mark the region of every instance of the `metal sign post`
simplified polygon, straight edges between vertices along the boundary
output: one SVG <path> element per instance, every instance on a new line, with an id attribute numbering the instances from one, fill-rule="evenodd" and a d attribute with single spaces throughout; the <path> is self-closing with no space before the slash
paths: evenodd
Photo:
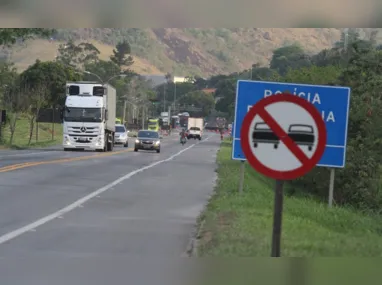
<path id="1" fill-rule="evenodd" d="M 335 170 L 336 169 L 332 168 L 330 170 L 330 176 L 329 193 L 328 205 L 330 209 L 331 208 L 333 203 L 334 189 L 335 172 Z"/>
<path id="2" fill-rule="evenodd" d="M 274 210 L 274 218 L 272 236 L 272 244 L 271 257 L 281 257 L 281 238 L 283 203 L 283 185 L 285 180 L 292 180 L 302 176 L 314 168 L 322 156 L 325 150 L 327 136 L 325 124 L 319 112 L 312 104 L 301 98 L 287 94 L 278 94 L 261 100 L 252 107 L 246 115 L 243 121 L 241 132 L 241 146 L 246 157 L 250 165 L 260 173 L 276 180 Z"/>
<path id="3" fill-rule="evenodd" d="M 274 216 L 273 223 L 272 240 L 272 244 L 271 257 L 280 257 L 281 255 L 281 238 L 282 224 L 283 202 L 283 189 L 284 181 L 282 180 L 276 180 L 274 198 Z"/>
<path id="4" fill-rule="evenodd" d="M 245 161 L 241 161 L 240 170 L 240 174 L 239 189 L 239 193 L 242 193 L 243 192 L 244 182 L 245 166 Z"/>

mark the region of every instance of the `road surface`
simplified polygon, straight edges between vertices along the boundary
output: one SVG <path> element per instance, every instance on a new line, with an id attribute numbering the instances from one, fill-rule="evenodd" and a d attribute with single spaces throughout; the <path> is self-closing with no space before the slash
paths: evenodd
<path id="1" fill-rule="evenodd" d="M 177 135 L 163 139 L 161 153 L 135 151 L 131 148 L 116 147 L 112 153 L 78 152 L 64 152 L 57 148 L 13 152 L 0 151 L 0 284 L 5 285 L 27 284 L 32 285 L 90 284 L 94 285 L 115 284 L 180 284 L 173 278 L 179 278 L 183 281 L 189 272 L 181 261 L 195 227 L 196 218 L 212 193 L 215 179 L 215 158 L 220 143 L 218 135 L 211 135 L 200 142 L 192 140 L 181 146 Z"/>

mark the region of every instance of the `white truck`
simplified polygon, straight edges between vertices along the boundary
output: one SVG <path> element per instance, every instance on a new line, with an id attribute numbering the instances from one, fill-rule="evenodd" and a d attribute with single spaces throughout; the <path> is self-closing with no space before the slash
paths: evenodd
<path id="1" fill-rule="evenodd" d="M 114 146 L 114 142 L 116 115 L 116 91 L 114 87 L 108 84 L 104 85 L 96 82 L 67 82 L 66 87 L 66 99 L 64 108 L 62 113 L 63 127 L 63 146 L 65 151 L 76 149 L 87 149 L 106 152 L 107 151 L 112 151 Z"/>
<path id="2" fill-rule="evenodd" d="M 169 117 L 169 113 L 167 112 L 161 112 L 160 116 L 162 120 L 164 126 L 168 126 L 170 123 Z"/>
<path id="3" fill-rule="evenodd" d="M 187 138 L 190 139 L 192 138 L 201 140 L 202 138 L 204 123 L 204 119 L 202 118 L 195 118 L 189 117 L 188 120 L 188 133 Z"/>

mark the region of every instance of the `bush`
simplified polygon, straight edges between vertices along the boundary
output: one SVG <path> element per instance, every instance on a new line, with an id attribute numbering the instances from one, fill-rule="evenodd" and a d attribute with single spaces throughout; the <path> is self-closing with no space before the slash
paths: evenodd
<path id="1" fill-rule="evenodd" d="M 342 73 L 337 80 L 338 85 L 347 86 L 352 87 L 349 123 L 348 130 L 348 142 L 346 168 L 336 171 L 335 184 L 334 199 L 337 204 L 350 204 L 358 208 L 379 211 L 382 203 L 382 193 L 380 187 L 380 165 L 382 157 L 382 143 L 381 145 L 382 132 L 381 128 L 382 122 L 382 102 L 380 92 L 382 85 L 382 79 L 380 75 L 382 71 L 382 53 L 373 49 L 357 54 L 351 59 L 347 67 Z M 329 170 L 321 168 L 316 168 L 310 173 L 292 183 L 294 185 L 302 186 L 307 192 L 318 196 L 327 199 L 329 183 Z M 314 67 L 306 70 L 314 70 L 317 72 L 323 68 Z M 292 78 L 293 71 L 290 71 L 287 77 Z M 306 75 L 307 71 L 302 73 Z M 323 84 L 322 81 L 317 84 Z"/>

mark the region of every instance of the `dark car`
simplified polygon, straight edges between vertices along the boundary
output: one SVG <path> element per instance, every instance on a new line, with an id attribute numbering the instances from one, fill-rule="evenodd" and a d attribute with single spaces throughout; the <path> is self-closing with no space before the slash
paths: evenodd
<path id="1" fill-rule="evenodd" d="M 137 140 L 136 138 L 134 150 L 136 152 L 139 150 L 154 150 L 158 153 L 160 153 L 161 145 L 160 139 L 161 139 L 160 133 L 156 131 L 144 130 L 140 130 L 137 135 Z"/>
<path id="2" fill-rule="evenodd" d="M 252 142 L 254 143 L 254 147 L 257 148 L 259 143 L 261 143 L 274 144 L 274 148 L 277 149 L 280 142 L 279 138 L 266 123 L 256 123 L 252 135 Z"/>
<path id="3" fill-rule="evenodd" d="M 311 151 L 315 140 L 314 132 L 313 127 L 309 125 L 297 124 L 291 124 L 288 131 L 288 136 L 298 145 L 303 145 L 308 146 L 308 150 Z"/>

